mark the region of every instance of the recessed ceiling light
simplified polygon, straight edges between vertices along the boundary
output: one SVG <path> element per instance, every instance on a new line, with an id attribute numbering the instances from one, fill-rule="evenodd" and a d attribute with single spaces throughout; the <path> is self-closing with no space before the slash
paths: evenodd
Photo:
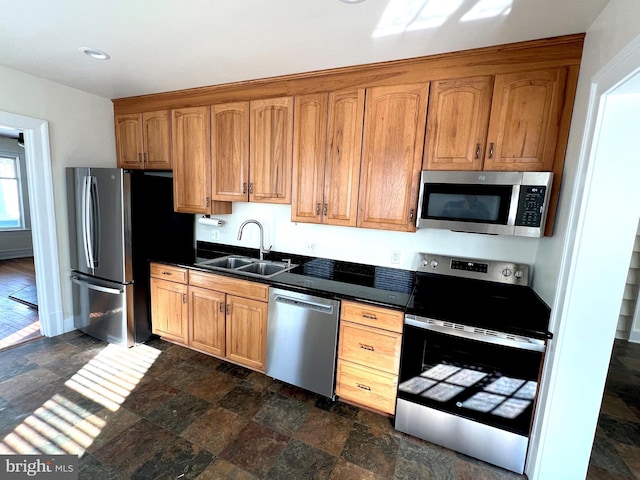
<path id="1" fill-rule="evenodd" d="M 361 3 L 367 0 L 339 0 L 343 3 L 348 4 L 354 4 Z"/>
<path id="2" fill-rule="evenodd" d="M 110 55 L 107 54 L 107 53 L 100 50 L 95 49 L 86 47 L 80 47 L 82 48 L 78 49 L 88 56 L 95 59 L 102 60 L 106 60 L 110 59 Z"/>

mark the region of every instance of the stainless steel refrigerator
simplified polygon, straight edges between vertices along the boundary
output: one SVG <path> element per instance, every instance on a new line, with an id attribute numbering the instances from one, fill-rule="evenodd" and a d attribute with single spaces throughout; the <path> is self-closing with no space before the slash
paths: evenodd
<path id="1" fill-rule="evenodd" d="M 170 172 L 131 171 L 113 168 L 84 168 L 67 168 L 67 176 L 74 324 L 77 329 L 104 341 L 129 347 L 147 340 L 151 334 L 151 323 L 149 303 L 149 261 L 192 262 L 194 255 L 194 216 L 173 212 L 173 184 Z"/>

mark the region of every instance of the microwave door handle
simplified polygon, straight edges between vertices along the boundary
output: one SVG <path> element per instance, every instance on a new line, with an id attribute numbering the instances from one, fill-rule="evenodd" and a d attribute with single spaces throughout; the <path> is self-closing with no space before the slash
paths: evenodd
<path id="1" fill-rule="evenodd" d="M 510 202 L 509 209 L 509 213 L 507 221 L 507 226 L 514 227 L 516 223 L 517 214 L 519 203 L 521 185 L 513 185 Z"/>

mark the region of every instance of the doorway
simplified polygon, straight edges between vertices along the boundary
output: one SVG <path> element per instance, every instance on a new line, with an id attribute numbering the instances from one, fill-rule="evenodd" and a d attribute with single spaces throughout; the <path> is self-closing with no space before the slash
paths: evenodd
<path id="1" fill-rule="evenodd" d="M 24 133 L 24 141 L 28 186 L 30 197 L 30 212 L 32 228 L 33 253 L 35 261 L 35 276 L 37 288 L 38 308 L 41 329 L 43 336 L 54 336 L 64 332 L 60 270 L 58 252 L 58 242 L 54 202 L 48 122 L 44 120 L 0 111 L 0 125 L 18 130 Z"/>

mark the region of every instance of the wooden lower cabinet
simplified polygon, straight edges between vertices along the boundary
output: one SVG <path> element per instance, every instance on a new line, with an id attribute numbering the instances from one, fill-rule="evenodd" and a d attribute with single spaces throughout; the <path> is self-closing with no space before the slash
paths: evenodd
<path id="1" fill-rule="evenodd" d="M 224 357 L 226 352 L 225 327 L 226 320 L 225 313 L 226 308 L 225 301 L 225 294 L 197 287 L 189 286 L 189 345 L 201 351 L 215 355 Z"/>
<path id="2" fill-rule="evenodd" d="M 226 357 L 233 361 L 260 371 L 265 371 L 266 357 L 267 323 L 268 304 L 244 298 L 228 295 L 227 301 L 228 309 L 226 325 L 226 340 L 227 350 Z"/>
<path id="3" fill-rule="evenodd" d="M 394 414 L 396 397 L 402 336 L 403 313 L 399 311 L 343 300 L 341 308 L 340 339 L 338 350 L 338 363 L 336 387 L 336 394 L 342 399 L 383 413 Z"/>
<path id="4" fill-rule="evenodd" d="M 188 310 L 187 295 L 188 287 L 184 284 L 156 278 L 151 278 L 151 298 L 152 332 L 168 340 L 184 344 L 188 344 Z"/>
<path id="5" fill-rule="evenodd" d="M 336 394 L 342 399 L 350 401 L 371 409 L 390 414 L 394 414 L 395 408 L 398 376 L 383 372 L 341 359 L 338 363 Z"/>
<path id="6" fill-rule="evenodd" d="M 264 372 L 266 361 L 266 353 L 268 302 L 268 285 L 259 283 L 177 267 L 151 263 L 151 295 L 152 331 L 165 339 L 185 345 L 202 352 L 217 356 L 259 371 Z"/>

